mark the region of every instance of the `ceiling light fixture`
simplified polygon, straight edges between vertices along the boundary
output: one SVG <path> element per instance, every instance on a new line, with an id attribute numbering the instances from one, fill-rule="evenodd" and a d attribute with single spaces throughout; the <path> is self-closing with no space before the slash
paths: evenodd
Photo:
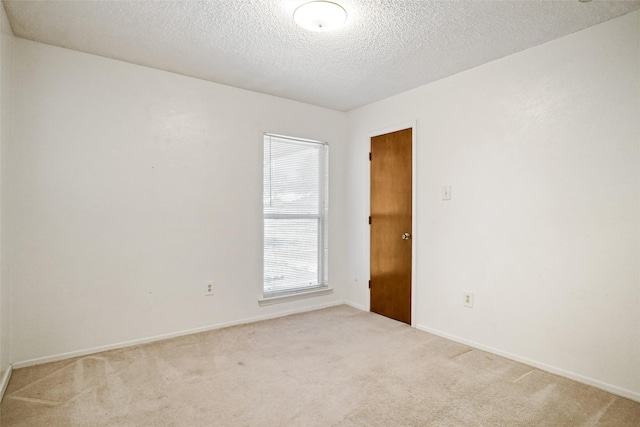
<path id="1" fill-rule="evenodd" d="M 323 32 L 330 31 L 338 28 L 345 23 L 347 16 L 345 9 L 339 5 L 335 3 L 327 1 L 312 1 L 299 6 L 294 12 L 294 21 L 301 27 L 310 31 Z"/>

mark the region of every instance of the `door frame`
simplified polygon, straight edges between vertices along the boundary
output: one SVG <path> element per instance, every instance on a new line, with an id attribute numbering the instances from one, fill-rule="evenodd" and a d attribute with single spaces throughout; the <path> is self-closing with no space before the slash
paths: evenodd
<path id="1" fill-rule="evenodd" d="M 411 263 L 411 327 L 416 327 L 416 303 L 417 299 L 416 280 L 416 267 L 417 251 L 416 236 L 418 236 L 417 221 L 417 169 L 416 165 L 417 153 L 417 120 L 414 120 L 400 123 L 368 132 L 367 145 L 367 150 L 371 151 L 371 138 L 374 137 L 410 128 L 412 129 L 412 229 L 411 248 L 412 252 Z M 371 209 L 370 201 L 371 195 L 371 163 L 367 160 L 366 175 L 366 207 L 367 215 L 370 215 Z M 370 226 L 368 226 L 368 231 L 366 234 L 366 262 L 367 274 L 370 281 L 371 261 L 370 250 L 371 252 L 370 237 Z M 369 291 L 368 311 L 371 311 L 370 293 Z M 367 219 L 363 217 L 363 222 Z"/>

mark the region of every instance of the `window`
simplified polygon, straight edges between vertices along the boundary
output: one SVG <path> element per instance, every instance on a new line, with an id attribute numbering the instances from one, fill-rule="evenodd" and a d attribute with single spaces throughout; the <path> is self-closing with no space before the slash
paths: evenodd
<path id="1" fill-rule="evenodd" d="M 264 139 L 263 209 L 264 225 L 264 267 L 263 296 L 267 298 L 320 289 L 328 288 L 328 268 L 327 264 L 328 240 L 327 216 L 328 212 L 328 147 L 325 143 L 276 135 L 265 134 Z"/>

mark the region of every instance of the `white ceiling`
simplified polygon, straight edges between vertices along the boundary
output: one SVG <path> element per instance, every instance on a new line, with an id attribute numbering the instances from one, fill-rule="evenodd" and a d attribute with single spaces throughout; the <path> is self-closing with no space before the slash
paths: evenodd
<path id="1" fill-rule="evenodd" d="M 577 0 L 335 0 L 349 12 L 346 25 L 334 33 L 312 33 L 297 27 L 292 18 L 295 7 L 310 0 L 108 1 L 3 1 L 14 33 L 18 37 L 120 60 L 344 111 L 358 107 L 563 36 L 640 8 L 640 0 L 611 1 L 603 0 L 582 3 Z"/>

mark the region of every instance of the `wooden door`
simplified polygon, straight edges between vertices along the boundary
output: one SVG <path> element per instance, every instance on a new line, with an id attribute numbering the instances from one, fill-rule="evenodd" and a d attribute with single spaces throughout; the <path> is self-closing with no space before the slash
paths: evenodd
<path id="1" fill-rule="evenodd" d="M 370 287 L 370 311 L 407 323 L 411 325 L 411 298 L 412 230 L 412 128 L 370 138 L 371 140 L 370 171 Z"/>

